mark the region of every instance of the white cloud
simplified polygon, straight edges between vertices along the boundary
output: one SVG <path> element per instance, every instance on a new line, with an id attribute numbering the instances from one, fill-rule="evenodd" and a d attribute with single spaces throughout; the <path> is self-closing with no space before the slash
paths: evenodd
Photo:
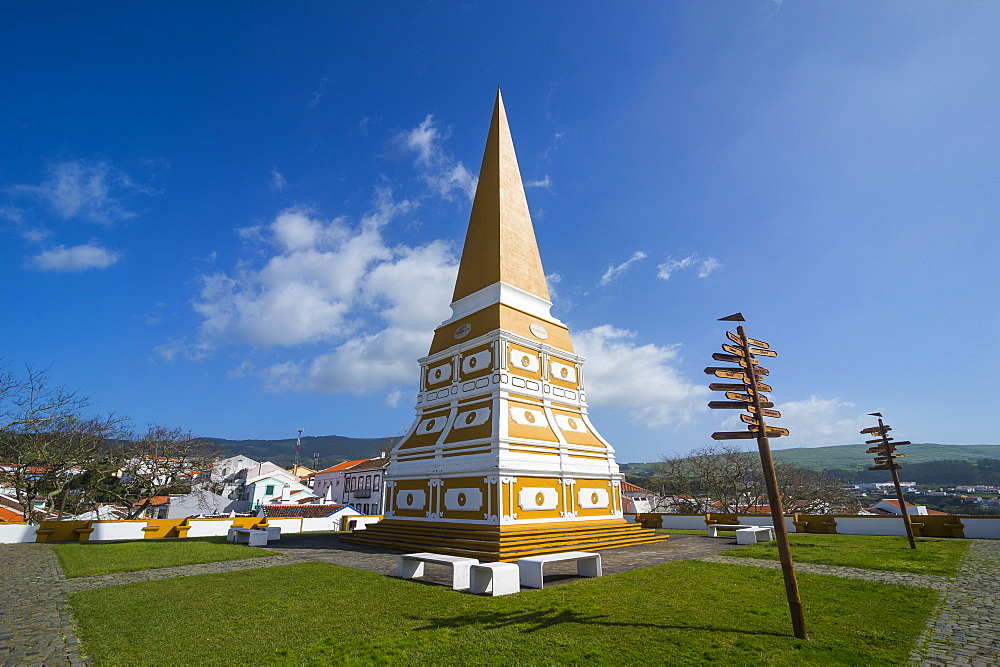
<path id="1" fill-rule="evenodd" d="M 52 231 L 48 229 L 39 227 L 35 228 L 30 228 L 22 230 L 20 234 L 22 238 L 32 243 L 40 243 L 52 235 Z"/>
<path id="2" fill-rule="evenodd" d="M 415 383 L 417 358 L 426 354 L 434 328 L 449 316 L 450 294 L 458 267 L 450 244 L 438 240 L 421 246 L 387 246 L 380 231 L 390 221 L 415 209 L 411 201 L 394 201 L 389 190 L 380 191 L 374 206 L 355 227 L 342 218 L 325 221 L 306 210 L 293 208 L 279 213 L 269 225 L 242 231 L 243 237 L 267 244 L 273 251 L 262 265 L 239 264 L 233 271 L 202 276 L 202 286 L 192 308 L 203 317 L 198 339 L 205 345 L 246 345 L 261 349 L 294 347 L 312 343 L 323 343 L 331 351 L 298 361 L 283 361 L 262 369 L 244 362 L 230 372 L 230 377 L 257 377 L 272 391 L 300 390 L 327 393 L 352 392 L 361 394 Z M 177 356 L 177 351 L 169 347 L 159 351 L 165 357 Z"/>
<path id="3" fill-rule="evenodd" d="M 711 256 L 703 259 L 696 253 L 679 260 L 671 258 L 666 262 L 658 266 L 658 277 L 664 280 L 668 280 L 676 273 L 688 269 L 693 269 L 697 270 L 697 278 L 706 278 L 716 269 L 721 267 L 722 265 L 717 259 Z"/>
<path id="4" fill-rule="evenodd" d="M 772 446 L 789 447 L 816 447 L 854 443 L 861 442 L 860 430 L 871 425 L 872 419 L 863 414 L 854 414 L 856 407 L 853 403 L 842 401 L 838 398 L 827 399 L 817 396 L 812 396 L 807 399 L 776 404 L 775 407 L 783 417 L 767 422 L 771 425 L 789 429 L 790 434 L 772 442 Z M 721 425 L 721 430 L 745 430 L 745 425 L 734 415 L 725 420 Z"/>
<path id="5" fill-rule="evenodd" d="M 283 174 L 275 168 L 272 168 L 271 173 L 271 178 L 269 186 L 272 191 L 280 193 L 285 189 L 287 182 Z"/>
<path id="6" fill-rule="evenodd" d="M 415 161 L 421 172 L 420 176 L 431 188 L 434 193 L 447 200 L 451 199 L 455 190 L 466 196 L 471 202 L 474 197 L 478 178 L 470 172 L 461 161 L 456 160 L 441 147 L 440 142 L 448 136 L 438 130 L 434 122 L 433 115 L 428 115 L 418 126 L 410 130 L 397 133 L 394 139 L 395 144 L 405 150 L 416 154 Z"/>
<path id="7" fill-rule="evenodd" d="M 524 185 L 527 188 L 533 188 L 552 189 L 552 182 L 549 175 L 547 173 L 544 178 L 539 180 L 525 182 Z"/>
<path id="8" fill-rule="evenodd" d="M 628 260 L 616 266 L 614 265 L 609 266 L 607 270 L 603 275 L 599 283 L 600 286 L 606 286 L 612 282 L 629 269 L 632 264 L 646 257 L 646 253 L 642 251 L 636 251 Z"/>
<path id="9" fill-rule="evenodd" d="M 556 287 L 562 280 L 561 276 L 558 272 L 554 272 L 545 276 L 545 277 L 550 298 L 554 302 L 557 298 L 557 291 Z"/>
<path id="10" fill-rule="evenodd" d="M 120 253 L 105 248 L 92 241 L 86 244 L 68 247 L 60 245 L 53 249 L 45 251 L 29 259 L 30 265 L 40 270 L 62 272 L 79 272 L 94 269 L 105 269 L 116 263 L 121 257 Z"/>
<path id="11" fill-rule="evenodd" d="M 659 346 L 652 344 L 639 345 L 634 342 L 635 333 L 606 325 L 576 333 L 573 338 L 576 349 L 586 357 L 587 397 L 590 405 L 627 409 L 633 422 L 648 428 L 657 428 L 677 423 L 691 421 L 696 413 L 704 411 L 709 392 L 707 387 L 689 382 L 673 365 L 678 359 L 678 345 Z"/>
<path id="12" fill-rule="evenodd" d="M 137 183 L 129 176 L 108 162 L 91 162 L 83 160 L 57 162 L 48 167 L 49 178 L 38 185 L 23 184 L 9 187 L 12 193 L 33 197 L 40 200 L 48 206 L 60 217 L 66 220 L 79 219 L 89 222 L 108 225 L 121 220 L 134 218 L 136 214 L 126 209 L 120 198 L 133 194 L 156 194 L 155 190 Z"/>

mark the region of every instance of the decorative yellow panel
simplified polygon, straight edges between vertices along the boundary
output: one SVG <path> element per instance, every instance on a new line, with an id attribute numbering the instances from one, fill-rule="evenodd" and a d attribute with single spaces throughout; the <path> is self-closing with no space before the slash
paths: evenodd
<path id="1" fill-rule="evenodd" d="M 569 444 L 585 445 L 606 448 L 605 444 L 590 430 L 579 412 L 553 408 L 552 412 L 555 418 L 556 426 Z"/>
<path id="2" fill-rule="evenodd" d="M 551 478 L 519 477 L 513 489 L 513 513 L 510 515 L 518 520 L 559 519 L 565 511 L 563 497 L 563 486 L 558 479 Z"/>
<path id="3" fill-rule="evenodd" d="M 579 390 L 579 373 L 574 362 L 556 357 L 550 355 L 548 373 L 550 382 L 554 385 L 566 389 L 575 390 Z"/>
<path id="4" fill-rule="evenodd" d="M 485 345 L 473 348 L 463 353 L 460 362 L 460 381 L 465 381 L 488 375 L 491 371 L 495 370 L 493 364 L 493 345 Z"/>
<path id="5" fill-rule="evenodd" d="M 456 417 L 444 440 L 445 443 L 452 443 L 489 438 L 492 433 L 493 400 L 484 400 L 461 405 L 458 409 Z"/>
<path id="6" fill-rule="evenodd" d="M 483 521 L 487 515 L 496 515 L 496 488 L 484 483 L 484 476 L 476 477 L 448 478 L 443 480 L 442 509 L 444 518 Z"/>
<path id="7" fill-rule="evenodd" d="M 449 408 L 445 407 L 430 410 L 420 415 L 420 419 L 415 430 L 404 442 L 397 446 L 398 449 L 403 449 L 428 446 L 435 444 L 441 435 L 448 422 Z"/>
<path id="8" fill-rule="evenodd" d="M 539 352 L 528 348 L 513 344 L 508 345 L 508 370 L 510 373 L 537 380 L 541 380 L 541 360 Z"/>
<path id="9" fill-rule="evenodd" d="M 508 406 L 508 435 L 513 438 L 521 438 L 554 442 L 558 442 L 558 438 L 552 430 L 540 405 L 533 403 L 510 400 Z"/>

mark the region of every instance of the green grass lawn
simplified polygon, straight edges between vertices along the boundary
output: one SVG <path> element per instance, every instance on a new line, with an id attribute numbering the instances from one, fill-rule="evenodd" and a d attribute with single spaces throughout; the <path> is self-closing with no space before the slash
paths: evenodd
<path id="1" fill-rule="evenodd" d="M 937 600 L 932 590 L 805 574 L 798 576 L 811 641 L 793 638 L 779 571 L 691 561 L 678 561 L 625 573 L 496 598 L 455 592 L 444 586 L 402 580 L 325 563 L 307 563 L 241 572 L 194 576 L 82 591 L 70 596 L 86 653 L 98 664 L 450 664 L 454 665 L 573 664 L 902 664 Z M 891 631 L 883 620 L 893 619 Z"/>
<path id="2" fill-rule="evenodd" d="M 274 552 L 255 547 L 227 543 L 224 537 L 143 540 L 109 543 L 76 543 L 52 544 L 48 547 L 55 551 L 67 578 L 83 577 L 185 565 L 207 563 L 275 555 Z"/>
<path id="3" fill-rule="evenodd" d="M 854 567 L 874 570 L 908 572 L 920 574 L 953 576 L 958 573 L 958 568 L 971 543 L 964 540 L 944 540 L 928 538 L 916 538 L 917 549 L 911 549 L 906 537 L 807 534 L 795 533 L 788 535 L 794 562 Z M 746 546 L 724 552 L 725 556 L 779 560 L 776 542 L 770 542 Z"/>

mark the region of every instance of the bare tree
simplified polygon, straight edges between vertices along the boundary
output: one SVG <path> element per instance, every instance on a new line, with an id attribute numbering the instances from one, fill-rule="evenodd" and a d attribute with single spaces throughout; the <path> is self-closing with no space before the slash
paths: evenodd
<path id="1" fill-rule="evenodd" d="M 197 483 L 209 483 L 213 467 L 220 454 L 219 447 L 182 429 L 149 425 L 145 431 L 116 441 L 108 458 L 114 465 L 105 465 L 104 474 L 92 481 L 90 492 L 93 497 L 113 498 L 129 507 L 128 519 L 137 518 L 150 506 L 154 498 L 171 493 L 188 493 Z"/>
<path id="2" fill-rule="evenodd" d="M 26 521 L 35 522 L 34 505 L 40 499 L 44 499 L 47 506 L 70 486 L 74 479 L 106 455 L 108 440 L 117 434 L 123 420 L 118 416 L 90 417 L 81 414 L 89 405 L 88 400 L 60 386 L 52 386 L 44 372 L 28 365 L 24 376 L 17 376 L 6 367 L 0 370 L 0 484 L 11 487 L 17 500 L 23 507 Z"/>
<path id="3" fill-rule="evenodd" d="M 683 513 L 702 513 L 713 512 L 744 514 L 758 511 L 768 503 L 759 455 L 756 451 L 748 451 L 731 442 L 708 445 L 694 450 L 690 454 L 665 457 L 656 465 L 657 481 L 663 486 L 669 507 Z M 841 481 L 778 459 L 775 464 L 782 506 L 787 511 L 828 514 L 854 512 L 857 508 L 857 501 L 844 491 Z"/>

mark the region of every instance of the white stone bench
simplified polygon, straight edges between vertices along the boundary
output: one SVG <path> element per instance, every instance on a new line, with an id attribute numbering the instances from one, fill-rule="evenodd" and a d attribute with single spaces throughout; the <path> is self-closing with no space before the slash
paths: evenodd
<path id="1" fill-rule="evenodd" d="M 518 560 L 517 565 L 519 569 L 521 585 L 539 589 L 543 588 L 543 569 L 545 564 L 554 562 L 577 561 L 577 572 L 579 577 L 600 577 L 602 573 L 600 554 L 587 552 L 565 552 L 537 556 L 525 557 Z"/>
<path id="2" fill-rule="evenodd" d="M 251 546 L 266 546 L 268 539 L 268 531 L 264 529 L 230 528 L 227 535 L 227 541 L 238 543 L 245 543 Z"/>
<path id="3" fill-rule="evenodd" d="M 737 543 L 741 545 L 752 544 L 760 542 L 775 541 L 773 528 L 769 526 L 761 526 L 759 527 L 753 527 L 743 528 L 736 530 Z"/>
<path id="4" fill-rule="evenodd" d="M 472 565 L 470 571 L 470 592 L 498 596 L 520 592 L 520 569 L 515 563 L 491 562 Z"/>
<path id="5" fill-rule="evenodd" d="M 478 559 L 451 556 L 431 553 L 413 553 L 399 556 L 398 565 L 398 577 L 406 579 L 410 579 L 423 576 L 425 563 L 429 563 L 450 566 L 452 570 L 452 589 L 457 590 L 467 590 L 470 586 L 470 567 L 479 564 Z"/>
<path id="6" fill-rule="evenodd" d="M 707 527 L 707 531 L 708 537 L 718 537 L 718 531 L 722 530 L 727 531 L 737 531 L 741 529 L 758 528 L 762 526 L 750 525 L 722 524 L 712 524 Z"/>

